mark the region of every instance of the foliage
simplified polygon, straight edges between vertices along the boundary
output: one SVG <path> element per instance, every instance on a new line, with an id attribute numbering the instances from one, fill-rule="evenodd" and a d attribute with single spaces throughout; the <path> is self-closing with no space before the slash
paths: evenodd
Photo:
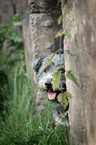
<path id="1" fill-rule="evenodd" d="M 64 35 L 64 31 L 62 30 L 61 30 L 58 32 L 57 33 L 55 36 L 57 38 L 58 37 L 62 37 L 60 36 Z"/>
<path id="2" fill-rule="evenodd" d="M 6 61 L 7 60 L 6 62 L 2 62 L 2 61 L 1 59 L 2 64 L 0 64 L 0 70 L 6 71 L 5 70 L 5 69 L 10 70 L 11 66 L 12 65 L 14 64 L 15 65 L 18 61 L 24 65 L 23 61 L 24 59 L 24 50 L 22 38 L 18 33 L 19 32 L 17 32 L 20 27 L 21 27 L 21 23 L 19 19 L 19 15 L 18 14 L 14 16 L 9 20 L 8 24 L 4 25 L 5 24 L 0 24 L 0 44 L 2 44 L 2 47 L 0 47 L 0 54 L 2 58 L 2 52 L 5 56 Z M 5 42 L 5 46 L 4 44 Z M 5 47 L 7 48 L 4 48 Z"/>
<path id="3" fill-rule="evenodd" d="M 58 31 L 55 37 L 58 38 L 56 37 L 61 37 L 63 35 L 70 40 L 72 39 L 72 35 L 68 30 L 62 31 L 64 30 L 60 30 L 59 33 Z M 62 24 L 61 23 L 65 16 L 72 21 L 74 20 L 74 17 L 72 13 L 68 11 L 69 12 L 65 12 L 64 15 L 60 15 L 60 17 L 58 19 L 58 24 Z M 65 5 L 65 4 L 64 3 L 64 5 Z"/>
<path id="4" fill-rule="evenodd" d="M 58 24 L 62 24 L 61 23 L 64 17 L 64 15 L 60 15 L 60 17 L 58 19 Z"/>
<path id="5" fill-rule="evenodd" d="M 68 72 L 67 70 L 66 77 L 67 78 L 71 80 L 78 86 L 79 86 L 77 80 L 77 79 L 72 72 L 72 70 L 69 70 Z"/>
<path id="6" fill-rule="evenodd" d="M 72 96 L 70 92 L 65 91 L 64 93 L 60 93 L 57 98 L 60 103 L 63 104 L 64 108 L 64 110 L 65 110 L 69 103 L 69 101 L 70 99 L 68 98 L 72 98 Z"/>
<path id="7" fill-rule="evenodd" d="M 74 20 L 74 17 L 72 13 L 71 12 L 67 12 L 63 15 L 64 14 L 60 15 L 60 17 L 58 19 L 58 24 L 62 24 L 61 23 L 65 16 L 69 19 L 72 20 Z"/>
<path id="8" fill-rule="evenodd" d="M 68 106 L 69 101 L 68 97 L 71 98 L 72 98 L 72 96 L 69 92 L 65 92 L 62 94 L 63 93 L 59 94 L 58 98 L 59 102 L 64 104 L 64 109 L 66 109 L 67 104 Z M 55 36 L 57 38 L 58 37 L 62 37 L 64 34 L 64 40 L 66 38 L 70 40 L 72 40 L 72 34 L 68 31 L 70 30 L 65 30 L 65 32 L 62 28 Z M 62 24 L 61 23 L 64 18 L 65 17 L 69 19 L 71 21 L 75 20 L 74 19 L 74 17 L 72 13 L 73 12 L 68 11 L 63 14 L 59 16 L 61 17 L 58 18 L 58 24 Z M 53 90 L 55 90 L 58 86 L 58 85 L 60 78 L 60 72 L 55 72 L 53 75 L 52 82 Z M 72 70 L 68 70 L 70 71 L 67 71 L 67 73 L 65 77 L 71 80 L 79 87 L 78 83 L 76 78 L 72 72 Z M 67 54 L 73 57 L 74 56 L 78 57 L 77 56 L 77 55 L 70 52 L 70 50 L 66 50 Z M 66 4 L 66 0 L 64 0 L 63 5 L 63 9 Z"/>
<path id="9" fill-rule="evenodd" d="M 67 38 L 70 40 L 72 40 L 72 34 L 68 31 L 70 30 L 64 30 L 66 31 L 60 30 L 56 35 L 55 37 L 57 38 L 58 37 L 62 37 L 62 35 L 64 35 L 64 39 Z M 60 15 L 60 17 L 58 19 L 58 24 L 60 24 L 64 18 L 66 16 L 69 20 L 73 21 L 74 20 L 74 16 L 73 16 L 72 12 L 68 11 L 63 14 L 65 15 Z M 68 70 L 70 71 L 67 71 L 66 78 L 70 79 L 71 80 L 78 86 L 79 86 L 77 82 L 77 80 L 75 76 L 74 75 L 73 73 L 72 75 L 72 70 Z M 71 56 L 77 56 L 77 55 L 70 52 L 70 50 L 66 50 L 67 54 Z M 66 4 L 66 0 L 64 0 L 63 5 L 63 9 Z M 53 79 L 54 79 L 54 78 L 53 77 Z"/>
<path id="10" fill-rule="evenodd" d="M 50 102 L 48 102 L 47 107 L 44 111 L 43 111 L 37 116 L 35 108 L 35 103 L 33 99 L 34 92 L 33 94 L 30 81 L 28 74 L 26 74 L 25 66 L 24 53 L 22 39 L 15 30 L 14 26 L 21 26 L 21 24 L 18 20 L 17 14 L 15 18 L 15 16 L 10 20 L 6 26 L 2 24 L 3 25 L 0 25 L 1 29 L 0 30 L 0 40 L 1 44 L 7 42 L 7 48 L 6 46 L 7 52 L 6 50 L 1 48 L 0 51 L 1 60 L 0 61 L 0 72 L 3 72 L 3 76 L 5 73 L 7 77 L 6 89 L 5 89 L 4 85 L 0 86 L 0 89 L 4 91 L 1 92 L 6 95 L 3 95 L 4 99 L 4 102 L 0 102 L 3 106 L 3 116 L 0 115 L 0 145 L 34 145 L 49 145 L 53 144 L 60 145 L 65 144 L 65 145 L 69 144 L 69 140 L 67 136 L 66 135 L 66 128 L 62 125 L 58 125 L 56 129 L 54 130 L 52 125 L 50 123 L 54 121 L 52 117 L 51 110 Z M 67 128 L 68 134 L 69 136 L 69 128 Z M 5 96 L 8 98 L 6 100 Z"/>
<path id="11" fill-rule="evenodd" d="M 58 101 L 62 104 L 63 104 L 65 110 L 68 105 L 69 103 L 69 98 L 72 98 L 72 94 L 71 96 L 70 92 L 64 91 L 66 92 L 60 93 L 57 97 Z M 53 91 L 55 91 L 58 87 L 59 82 L 61 77 L 61 72 L 59 71 L 57 72 L 56 72 L 52 74 L 53 76 L 51 83 L 52 83 Z M 77 80 L 73 74 L 69 71 L 68 70 L 66 76 L 69 80 L 70 78 L 73 82 L 74 81 L 75 84 L 78 85 Z"/>
<path id="12" fill-rule="evenodd" d="M 72 39 L 72 35 L 68 30 L 62 31 L 64 30 L 60 30 L 59 33 L 58 31 L 55 37 L 58 38 L 56 37 L 61 37 L 63 35 L 70 40 Z"/>
<path id="13" fill-rule="evenodd" d="M 74 20 L 74 16 L 73 16 L 72 12 L 68 12 L 70 11 L 66 12 L 66 16 L 69 20 L 73 21 L 71 20 Z"/>
<path id="14" fill-rule="evenodd" d="M 46 64 L 45 65 L 46 68 L 51 61 L 55 55 L 54 52 L 53 54 Z"/>
<path id="15" fill-rule="evenodd" d="M 22 44 L 22 39 L 18 34 L 16 30 L 15 31 L 14 26 L 21 26 L 22 25 L 19 19 L 19 15 L 17 14 L 11 18 L 8 22 L 8 24 L 4 25 L 6 24 L 0 24 L 0 43 L 5 42 L 3 41 L 8 40 L 8 42 L 9 46 L 7 47 L 12 46 L 17 46 L 17 42 L 19 45 L 21 41 Z"/>
<path id="16" fill-rule="evenodd" d="M 70 50 L 66 50 L 67 54 L 68 54 L 73 57 L 75 57 L 73 56 L 77 57 L 77 55 L 70 52 Z"/>
<path id="17" fill-rule="evenodd" d="M 72 38 L 72 34 L 67 30 L 65 30 L 64 34 L 70 41 Z"/>
<path id="18" fill-rule="evenodd" d="M 14 73 L 18 67 L 18 75 L 25 75 L 25 67 L 24 50 L 22 38 L 19 34 L 18 31 L 18 29 L 21 29 L 21 23 L 19 19 L 19 15 L 16 15 L 12 17 L 6 25 L 4 24 L 0 24 L 0 114 L 2 110 L 2 102 L 9 97 L 6 92 L 10 91 L 9 90 L 9 79 L 15 78 L 14 77 Z"/>
<path id="19" fill-rule="evenodd" d="M 0 116 L 0 145 L 25 145 L 34 145 L 32 144 L 40 145 L 38 144 L 45 145 L 53 144 L 60 145 L 65 144 L 65 145 L 69 144 L 69 141 L 66 135 L 66 128 L 62 125 L 58 125 L 56 129 L 54 130 L 52 127 L 51 122 L 53 122 L 51 111 L 50 101 L 48 102 L 47 107 L 40 115 L 39 113 L 37 117 L 33 100 L 33 95 L 34 95 L 31 89 L 31 85 L 30 80 L 28 76 L 18 76 L 18 69 L 16 69 L 13 75 L 14 75 L 14 78 L 11 78 L 9 81 L 9 92 L 7 92 L 7 95 L 10 96 L 8 100 L 5 101 L 4 105 L 6 109 L 4 110 L 5 114 L 5 116 L 4 120 Z M 68 133 L 69 135 L 69 128 L 67 128 Z"/>
<path id="20" fill-rule="evenodd" d="M 59 70 L 58 72 L 53 73 L 52 76 L 53 76 L 52 81 L 53 91 L 55 91 L 58 86 L 61 74 Z"/>

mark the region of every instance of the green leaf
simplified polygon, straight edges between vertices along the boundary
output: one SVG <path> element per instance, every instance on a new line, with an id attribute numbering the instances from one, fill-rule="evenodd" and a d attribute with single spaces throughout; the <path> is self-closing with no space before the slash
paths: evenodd
<path id="1" fill-rule="evenodd" d="M 17 14 L 13 16 L 8 22 L 9 25 L 13 25 L 14 22 L 19 22 L 20 20 L 19 14 Z"/>
<path id="2" fill-rule="evenodd" d="M 72 70 L 68 70 L 70 71 L 67 71 L 66 77 L 71 80 L 78 86 L 79 86 L 77 80 L 77 79 L 72 72 Z"/>
<path id="3" fill-rule="evenodd" d="M 70 92 L 65 91 L 63 94 L 65 98 L 66 97 L 72 98 L 73 97 Z"/>
<path id="4" fill-rule="evenodd" d="M 66 15 L 67 18 L 71 20 L 74 20 L 74 17 L 72 13 L 71 12 L 67 12 Z"/>
<path id="5" fill-rule="evenodd" d="M 8 55 L 6 56 L 9 57 L 13 54 L 16 54 L 17 50 L 16 47 L 15 49 L 11 49 Z"/>
<path id="6" fill-rule="evenodd" d="M 72 97 L 71 93 L 70 93 L 66 91 L 67 92 L 61 93 L 57 96 L 57 100 L 61 103 L 63 103 L 64 107 L 65 110 L 69 102 L 69 99 L 67 98 L 72 98 Z"/>
<path id="7" fill-rule="evenodd" d="M 22 26 L 22 23 L 20 22 L 13 22 L 13 25 L 16 26 Z"/>
<path id="8" fill-rule="evenodd" d="M 46 68 L 51 61 L 55 55 L 54 52 L 53 54 L 46 64 L 45 65 Z"/>
<path id="9" fill-rule="evenodd" d="M 60 17 L 58 19 L 58 24 L 61 24 L 61 22 L 64 17 L 64 15 L 60 15 Z"/>
<path id="10" fill-rule="evenodd" d="M 13 32 L 12 34 L 7 36 L 7 38 L 9 42 L 13 41 L 15 43 L 21 43 L 22 42 L 22 38 L 16 33 Z"/>
<path id="11" fill-rule="evenodd" d="M 70 50 L 66 50 L 67 54 L 68 54 L 73 57 L 76 56 L 77 58 L 77 55 L 70 52 Z"/>
<path id="12" fill-rule="evenodd" d="M 66 0 L 64 0 L 63 5 L 63 9 L 66 4 L 67 3 Z"/>
<path id="13" fill-rule="evenodd" d="M 52 82 L 53 90 L 54 92 L 57 88 L 59 83 L 61 72 L 59 71 L 57 72 L 56 72 L 51 75 L 53 75 Z"/>
<path id="14" fill-rule="evenodd" d="M 55 36 L 57 38 L 58 37 L 62 37 L 60 36 L 64 35 L 64 31 L 62 30 L 61 30 L 58 32 L 57 33 Z"/>
<path id="15" fill-rule="evenodd" d="M 0 29 L 5 28 L 9 27 L 8 26 L 1 23 L 0 24 Z"/>
<path id="16" fill-rule="evenodd" d="M 71 33 L 67 30 L 65 30 L 64 34 L 67 38 L 71 40 L 72 38 L 72 37 Z"/>

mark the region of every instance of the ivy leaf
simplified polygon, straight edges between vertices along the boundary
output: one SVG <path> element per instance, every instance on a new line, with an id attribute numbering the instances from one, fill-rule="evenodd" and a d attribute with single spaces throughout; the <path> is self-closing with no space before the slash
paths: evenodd
<path id="1" fill-rule="evenodd" d="M 53 75 L 52 82 L 53 90 L 54 92 L 57 88 L 59 83 L 61 73 L 60 72 L 59 70 L 58 72 L 56 72 L 51 75 Z"/>
<path id="2" fill-rule="evenodd" d="M 55 55 L 54 52 L 53 54 L 46 64 L 45 65 L 46 68 L 51 61 Z"/>
<path id="3" fill-rule="evenodd" d="M 74 20 L 74 17 L 72 13 L 71 12 L 67 12 L 66 15 L 67 18 L 71 20 Z"/>
<path id="4" fill-rule="evenodd" d="M 20 22 L 13 22 L 13 25 L 16 26 L 22 26 L 22 23 Z"/>
<path id="5" fill-rule="evenodd" d="M 65 16 L 69 19 L 72 20 L 74 19 L 74 17 L 72 13 L 70 12 L 65 13 L 64 15 L 60 15 L 60 17 L 58 19 L 58 24 L 61 24 L 61 22 Z"/>
<path id="6" fill-rule="evenodd" d="M 66 4 L 67 4 L 66 0 L 64 0 L 63 5 L 63 9 Z"/>
<path id="7" fill-rule="evenodd" d="M 70 50 L 66 50 L 67 54 L 68 54 L 73 57 L 76 56 L 77 58 L 77 55 L 70 52 Z"/>
<path id="8" fill-rule="evenodd" d="M 65 30 L 64 34 L 67 38 L 71 40 L 72 38 L 72 37 L 71 33 L 67 30 Z"/>
<path id="9" fill-rule="evenodd" d="M 72 98 L 72 97 L 71 93 L 70 93 L 66 91 L 67 92 L 61 93 L 57 96 L 58 101 L 61 103 L 63 103 L 64 107 L 65 110 L 68 104 L 69 104 L 69 100 L 68 97 L 71 98 Z"/>
<path id="10" fill-rule="evenodd" d="M 63 94 L 65 98 L 66 97 L 72 98 L 73 97 L 70 92 L 65 91 Z"/>
<path id="11" fill-rule="evenodd" d="M 61 30 L 58 32 L 57 33 L 55 36 L 57 38 L 58 37 L 62 37 L 60 36 L 64 35 L 64 31 L 62 30 Z"/>
<path id="12" fill-rule="evenodd" d="M 77 79 L 72 72 L 72 70 L 68 70 L 70 71 L 67 71 L 66 77 L 71 80 L 78 86 L 79 86 L 77 80 Z"/>
<path id="13" fill-rule="evenodd" d="M 64 15 L 60 15 L 60 17 L 58 19 L 58 24 L 61 24 L 61 22 L 64 17 Z"/>

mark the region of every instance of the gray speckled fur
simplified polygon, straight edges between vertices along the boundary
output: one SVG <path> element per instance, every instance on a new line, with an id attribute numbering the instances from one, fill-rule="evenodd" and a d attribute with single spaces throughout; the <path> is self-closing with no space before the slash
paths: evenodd
<path id="1" fill-rule="evenodd" d="M 52 75 L 53 73 L 59 71 L 57 70 L 66 68 L 64 66 L 64 54 L 55 54 L 55 55 L 51 61 L 48 65 L 47 68 L 45 66 L 48 61 L 52 56 L 54 54 L 50 54 L 50 55 L 43 56 L 39 58 L 32 62 L 32 67 L 36 74 L 37 80 L 37 84 L 40 89 L 46 90 L 45 82 L 47 81 L 51 81 L 52 77 L 53 77 Z M 65 121 L 63 120 L 63 122 L 60 115 L 61 111 L 64 115 L 63 114 L 63 118 L 64 120 L 65 115 L 64 111 L 63 113 L 64 110 L 61 104 L 53 101 L 51 103 L 51 109 L 53 113 L 53 118 L 61 124 L 63 124 L 67 126 L 68 126 L 68 123 Z M 62 83 L 62 79 L 64 79 L 65 82 L 65 80 L 64 75 L 61 80 L 61 84 Z M 47 69 L 47 71 L 46 72 L 43 70 Z M 59 88 L 55 89 L 58 90 L 58 89 Z"/>
<path id="2" fill-rule="evenodd" d="M 44 56 L 39 58 L 32 62 L 32 68 L 35 70 L 37 78 L 37 82 L 38 86 L 40 89 L 44 89 L 44 90 L 46 89 L 45 82 L 48 81 L 46 80 L 51 81 L 52 77 L 52 75 L 53 73 L 58 71 L 60 69 L 64 69 L 64 54 L 55 54 L 55 55 L 52 60 L 48 65 L 46 68 L 45 65 L 51 57 L 53 54 L 49 54 L 51 55 Z M 46 70 L 48 71 L 44 72 L 45 68 Z"/>

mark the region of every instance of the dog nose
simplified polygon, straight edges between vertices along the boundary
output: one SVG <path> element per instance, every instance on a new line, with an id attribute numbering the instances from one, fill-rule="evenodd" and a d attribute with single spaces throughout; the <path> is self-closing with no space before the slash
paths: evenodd
<path id="1" fill-rule="evenodd" d="M 47 89 L 51 89 L 52 87 L 52 85 L 50 81 L 47 81 L 46 80 L 45 85 Z"/>

